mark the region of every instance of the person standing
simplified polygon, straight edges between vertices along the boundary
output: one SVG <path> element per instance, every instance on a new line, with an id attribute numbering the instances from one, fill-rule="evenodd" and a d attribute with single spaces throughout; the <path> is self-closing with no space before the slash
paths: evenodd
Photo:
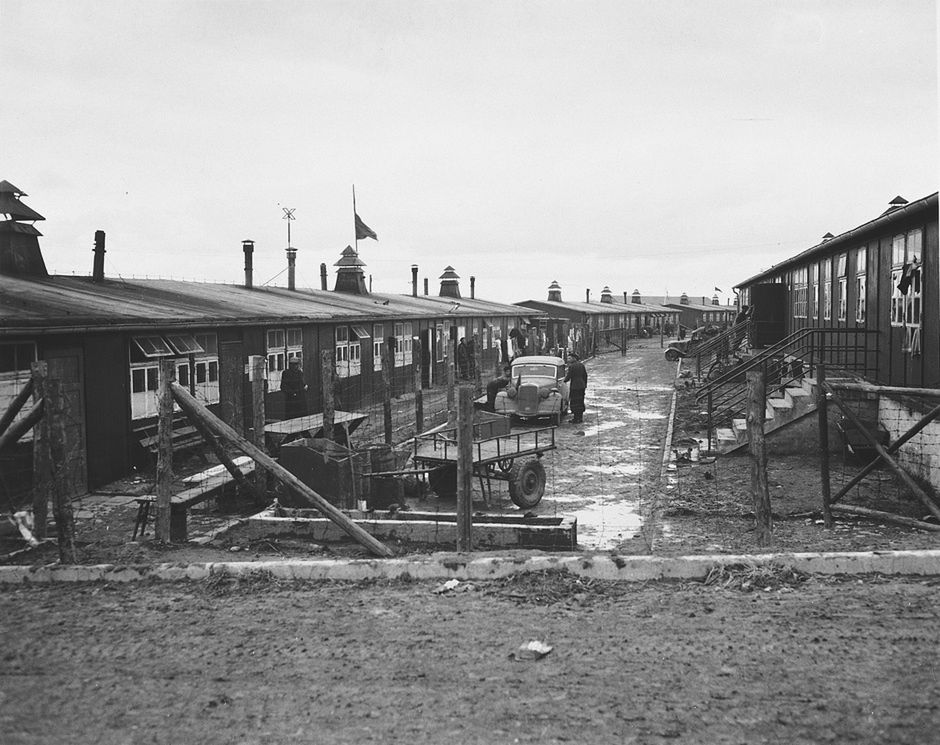
<path id="1" fill-rule="evenodd" d="M 569 383 L 569 404 L 572 415 L 571 423 L 582 423 L 585 406 L 584 400 L 588 376 L 586 369 L 576 353 L 570 352 L 567 357 L 568 367 L 564 381 Z"/>
<path id="2" fill-rule="evenodd" d="M 457 364 L 457 374 L 459 379 L 469 379 L 469 357 L 467 345 L 464 337 L 461 337 L 457 346 L 456 352 Z"/>
<path id="3" fill-rule="evenodd" d="M 285 418 L 290 419 L 296 418 L 306 415 L 306 392 L 307 386 L 304 380 L 299 358 L 291 358 L 287 369 L 282 373 L 281 382 L 281 389 L 284 394 Z"/>
<path id="4" fill-rule="evenodd" d="M 500 376 L 488 382 L 486 389 L 487 398 L 484 410 L 490 412 L 495 412 L 495 401 L 499 391 L 509 386 L 511 379 L 511 369 L 510 365 L 504 365 L 501 370 Z"/>

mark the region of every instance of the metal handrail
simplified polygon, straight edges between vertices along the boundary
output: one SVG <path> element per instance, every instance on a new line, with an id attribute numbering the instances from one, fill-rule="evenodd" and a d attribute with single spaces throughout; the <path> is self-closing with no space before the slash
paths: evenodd
<path id="1" fill-rule="evenodd" d="M 866 337 L 879 332 L 867 329 L 826 327 L 800 329 L 779 342 L 726 371 L 700 388 L 696 396 L 697 400 L 707 399 L 709 430 L 733 418 L 736 413 L 743 412 L 746 396 L 746 372 L 760 368 L 764 373 L 768 399 L 793 383 L 813 374 L 818 364 L 825 363 L 831 368 L 866 376 L 876 369 L 868 363 L 868 356 L 877 352 L 866 344 L 831 343 L 829 337 L 835 335 L 842 337 Z"/>

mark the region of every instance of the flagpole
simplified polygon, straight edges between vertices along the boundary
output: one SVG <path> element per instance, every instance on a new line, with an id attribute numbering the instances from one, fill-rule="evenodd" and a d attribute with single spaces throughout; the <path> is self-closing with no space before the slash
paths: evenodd
<path id="1" fill-rule="evenodd" d="M 354 240 L 356 253 L 358 256 L 358 231 L 356 228 L 356 208 L 355 187 L 353 183 L 352 188 L 352 196 L 354 212 Z"/>

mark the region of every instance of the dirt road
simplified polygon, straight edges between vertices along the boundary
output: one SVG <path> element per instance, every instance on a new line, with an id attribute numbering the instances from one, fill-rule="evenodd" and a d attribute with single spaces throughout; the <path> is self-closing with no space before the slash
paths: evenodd
<path id="1" fill-rule="evenodd" d="M 938 579 L 827 581 L 788 575 L 727 574 L 711 584 L 612 584 L 555 575 L 529 575 L 437 593 L 437 584 L 294 585 L 221 579 L 198 584 L 54 586 L 2 590 L 2 663 L 0 667 L 0 733 L 8 745 L 166 743 L 544 743 L 930 743 L 940 729 Z M 530 639 L 544 641 L 554 649 L 539 661 L 518 661 L 509 656 Z"/>

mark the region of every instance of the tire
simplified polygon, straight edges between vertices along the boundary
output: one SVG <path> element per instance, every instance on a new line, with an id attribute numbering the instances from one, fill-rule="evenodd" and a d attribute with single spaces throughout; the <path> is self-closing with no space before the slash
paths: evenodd
<path id="1" fill-rule="evenodd" d="M 510 497 L 514 504 L 523 509 L 528 509 L 537 505 L 543 496 L 546 483 L 546 476 L 544 467 L 538 459 L 534 458 L 522 463 L 516 461 L 509 472 L 509 491 Z"/>
<path id="2" fill-rule="evenodd" d="M 680 357 L 680 353 L 676 350 L 670 348 L 665 351 L 664 355 L 666 360 L 670 362 L 674 362 L 678 361 Z"/>

